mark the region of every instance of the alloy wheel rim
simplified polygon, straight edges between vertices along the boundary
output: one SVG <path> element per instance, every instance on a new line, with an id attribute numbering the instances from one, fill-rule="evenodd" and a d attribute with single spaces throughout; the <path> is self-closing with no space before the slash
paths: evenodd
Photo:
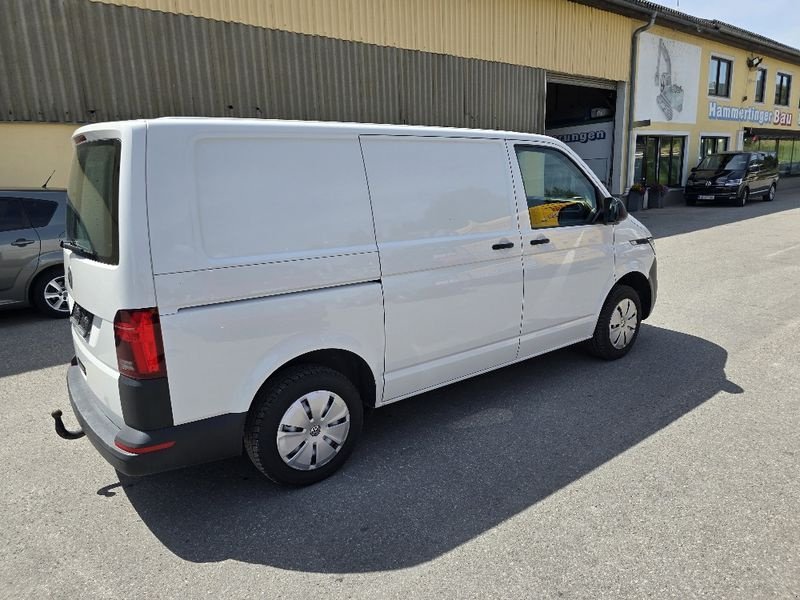
<path id="1" fill-rule="evenodd" d="M 68 311 L 67 289 L 66 289 L 64 275 L 51 279 L 46 285 L 44 289 L 44 299 L 48 306 L 54 310 L 63 313 Z"/>
<path id="2" fill-rule="evenodd" d="M 743 192 L 741 202 L 742 206 L 743 206 L 747 203 L 749 195 L 749 191 L 750 190 L 746 189 Z"/>
<path id="3" fill-rule="evenodd" d="M 336 393 L 324 389 L 306 394 L 292 403 L 282 417 L 277 430 L 277 449 L 284 463 L 297 470 L 305 471 L 317 469 L 324 466 L 332 460 L 345 444 L 349 432 L 350 422 L 349 409 L 343 399 Z"/>
<path id="4" fill-rule="evenodd" d="M 769 190 L 769 198 L 770 200 L 774 199 L 775 193 L 775 187 L 776 186 L 772 185 Z"/>
<path id="5" fill-rule="evenodd" d="M 610 341 L 614 347 L 619 350 L 624 348 L 629 345 L 635 334 L 638 324 L 638 315 L 635 303 L 630 298 L 625 298 L 617 304 L 612 313 L 609 326 Z"/>

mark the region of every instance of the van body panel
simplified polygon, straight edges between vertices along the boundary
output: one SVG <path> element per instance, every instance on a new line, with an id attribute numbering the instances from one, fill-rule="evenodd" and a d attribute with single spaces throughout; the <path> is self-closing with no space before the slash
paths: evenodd
<path id="1" fill-rule="evenodd" d="M 500 365 L 516 358 L 522 303 L 522 270 L 520 241 L 504 143 L 493 139 L 452 139 L 433 137 L 363 135 L 361 139 L 380 254 L 386 318 L 386 400 L 391 399 L 472 373 L 480 363 Z M 497 243 L 510 244 L 510 248 L 492 249 Z"/>
<path id="2" fill-rule="evenodd" d="M 81 128 L 73 134 L 73 139 L 85 139 L 82 143 L 105 140 L 120 140 L 117 196 L 118 208 L 118 237 L 119 255 L 117 264 L 108 264 L 87 258 L 69 250 L 64 250 L 64 263 L 71 310 L 76 302 L 93 316 L 89 339 L 85 341 L 73 326 L 73 336 L 76 352 L 86 368 L 87 385 L 100 400 L 109 419 L 116 423 L 123 422 L 117 382 L 119 377 L 113 326 L 117 310 L 157 306 L 150 259 L 146 189 L 145 159 L 146 153 L 146 126 L 144 121 L 89 125 Z"/>
<path id="3" fill-rule="evenodd" d="M 522 239 L 524 274 L 524 306 L 521 332 L 520 357 L 535 356 L 591 337 L 596 320 L 614 277 L 613 227 L 598 221 L 592 224 L 559 226 L 557 218 L 550 226 L 533 228 L 525 189 L 516 150 L 517 146 L 555 150 L 572 163 L 597 191 L 596 201 L 609 194 L 597 177 L 570 148 L 554 139 L 532 144 L 527 141 L 507 141 L 507 148 L 514 185 L 516 204 Z"/>
<path id="4" fill-rule="evenodd" d="M 103 320 L 101 326 L 93 325 L 89 340 L 85 340 L 73 327 L 72 334 L 73 344 L 76 357 L 79 362 L 81 376 L 101 404 L 101 408 L 109 420 L 119 427 L 124 425 L 118 384 L 119 373 L 116 369 L 116 364 L 112 367 L 107 364 L 109 362 L 107 356 L 101 356 L 97 348 L 106 348 L 110 329 L 111 346 L 113 350 L 113 324 Z M 103 337 L 103 343 L 97 343 Z"/>
<path id="5" fill-rule="evenodd" d="M 522 330 L 521 355 L 533 355 L 591 337 L 600 308 L 614 279 L 613 226 L 595 225 L 532 230 L 523 234 L 524 259 L 525 303 Z M 545 236 L 550 240 L 549 244 L 531 245 L 530 240 Z M 552 337 L 528 334 L 547 332 L 554 329 Z M 538 342 L 547 342 L 540 347 Z"/>
<path id="6" fill-rule="evenodd" d="M 615 282 L 631 272 L 640 273 L 649 280 L 653 265 L 656 259 L 654 251 L 649 244 L 633 244 L 634 241 L 648 238 L 652 235 L 643 224 L 630 215 L 614 227 L 615 277 Z"/>
<path id="7" fill-rule="evenodd" d="M 362 253 L 252 265 L 195 271 L 180 273 L 156 275 L 155 282 L 159 303 L 159 310 L 161 315 L 172 314 L 178 309 L 297 292 L 379 280 L 381 275 L 379 258 L 377 252 Z"/>
<path id="8" fill-rule="evenodd" d="M 245 412 L 265 380 L 279 368 L 294 358 L 315 350 L 332 349 L 347 350 L 363 358 L 375 375 L 379 402 L 382 383 L 384 349 L 382 296 L 380 283 L 366 283 L 187 309 L 163 317 L 161 322 L 170 387 L 174 424 L 179 424 L 227 413 Z"/>
<path id="9" fill-rule="evenodd" d="M 156 120 L 149 125 L 148 174 L 150 225 L 154 275 L 377 251 L 362 158 L 357 136 L 285 136 L 267 127 L 243 126 L 234 121 L 211 120 L 194 127 L 174 127 Z"/>

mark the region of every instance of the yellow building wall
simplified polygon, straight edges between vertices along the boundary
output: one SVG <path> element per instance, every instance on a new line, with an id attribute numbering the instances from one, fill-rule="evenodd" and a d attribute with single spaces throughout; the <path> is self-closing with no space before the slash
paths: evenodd
<path id="1" fill-rule="evenodd" d="M 700 47 L 701 52 L 696 120 L 694 124 L 652 120 L 651 126 L 635 129 L 635 135 L 658 135 L 662 132 L 675 132 L 679 135 L 689 133 L 688 147 L 685 157 L 686 166 L 685 171 L 698 164 L 700 156 L 700 137 L 712 135 L 730 136 L 729 150 L 741 149 L 741 133 L 745 127 L 772 128 L 776 131 L 800 131 L 798 104 L 800 97 L 800 65 L 788 63 L 760 53 L 755 54 L 703 38 L 657 26 L 650 29 L 648 33 Z M 751 122 L 717 120 L 709 118 L 708 101 L 714 101 L 723 106 L 744 107 L 756 106 L 760 109 L 773 111 L 777 108 L 793 115 L 792 127 L 781 127 L 766 123 L 762 125 Z M 731 93 L 728 99 L 708 95 L 709 66 L 712 55 L 733 60 Z M 767 69 L 764 103 L 755 103 L 755 91 L 757 71 L 748 69 L 746 61 L 751 56 L 760 56 L 765 60 L 758 66 Z M 774 105 L 776 75 L 779 71 L 793 76 L 788 107 Z"/>
<path id="2" fill-rule="evenodd" d="M 30 123 L 16 123 L 0 122 L 0 188 L 15 187 L 41 187 L 53 171 L 55 172 L 47 187 L 67 187 L 72 157 L 71 134 L 80 126 L 75 124 Z"/>
<path id="3" fill-rule="evenodd" d="M 562 0 L 195 0 L 92 0 L 110 4 L 116 4 L 348 40 L 359 42 L 544 68 L 548 70 L 619 81 L 628 80 L 631 31 L 641 23 L 623 16 Z"/>

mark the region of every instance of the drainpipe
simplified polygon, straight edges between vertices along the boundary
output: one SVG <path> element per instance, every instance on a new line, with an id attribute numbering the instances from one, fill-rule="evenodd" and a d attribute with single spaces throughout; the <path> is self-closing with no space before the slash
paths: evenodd
<path id="1" fill-rule="evenodd" d="M 623 185 L 623 189 L 627 189 L 630 173 L 631 157 L 633 152 L 635 152 L 635 141 L 633 137 L 634 102 L 636 83 L 636 73 L 638 50 L 638 39 L 640 34 L 653 27 L 658 13 L 653 11 L 649 23 L 636 29 L 632 35 L 630 77 L 627 120 L 628 156 L 627 156 L 624 170 L 626 175 Z"/>

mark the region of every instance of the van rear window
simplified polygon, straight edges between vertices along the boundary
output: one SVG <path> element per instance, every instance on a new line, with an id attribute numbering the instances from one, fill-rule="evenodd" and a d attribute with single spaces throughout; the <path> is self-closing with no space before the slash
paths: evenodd
<path id="1" fill-rule="evenodd" d="M 108 264 L 118 264 L 119 256 L 118 199 L 120 150 L 120 140 L 97 140 L 77 144 L 68 189 L 67 218 L 67 235 L 70 247 L 83 256 Z"/>

